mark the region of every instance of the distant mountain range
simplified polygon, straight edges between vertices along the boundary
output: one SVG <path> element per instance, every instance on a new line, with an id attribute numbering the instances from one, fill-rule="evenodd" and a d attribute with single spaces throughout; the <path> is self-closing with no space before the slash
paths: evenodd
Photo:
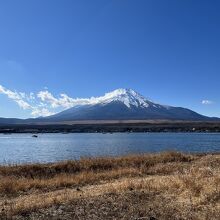
<path id="1" fill-rule="evenodd" d="M 83 104 L 78 105 L 54 115 L 48 117 L 22 120 L 23 119 L 12 119 L 0 118 L 0 123 L 4 124 L 37 123 L 42 122 L 46 123 L 68 121 L 77 121 L 100 120 L 176 120 L 199 121 L 206 121 L 219 120 L 218 118 L 214 118 L 205 116 L 197 113 L 189 109 L 180 107 L 176 107 L 158 104 L 151 101 L 147 99 L 143 96 L 131 89 L 118 89 L 97 98 L 92 98 L 87 102 Z"/>

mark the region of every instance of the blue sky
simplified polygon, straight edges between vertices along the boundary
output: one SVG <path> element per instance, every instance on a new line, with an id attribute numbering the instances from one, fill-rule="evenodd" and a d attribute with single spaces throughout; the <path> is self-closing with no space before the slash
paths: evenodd
<path id="1" fill-rule="evenodd" d="M 220 94 L 219 90 L 220 74 L 220 2 L 216 0 L 165 0 L 113 0 L 86 0 L 22 0 L 16 1 L 10 0 L 0 1 L 0 117 L 17 117 L 24 118 L 47 114 L 65 109 L 65 105 L 59 105 L 60 100 L 64 101 L 69 98 L 97 96 L 118 88 L 131 88 L 159 103 L 187 107 L 206 115 L 215 116 L 220 116 Z M 43 100 L 46 95 L 58 102 L 56 106 L 50 105 Z"/>

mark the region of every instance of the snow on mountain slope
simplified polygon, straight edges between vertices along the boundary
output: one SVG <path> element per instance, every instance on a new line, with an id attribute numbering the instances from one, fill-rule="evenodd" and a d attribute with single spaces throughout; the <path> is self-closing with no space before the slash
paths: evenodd
<path id="1" fill-rule="evenodd" d="M 108 104 L 112 102 L 120 102 L 127 106 L 129 108 L 131 108 L 133 106 L 137 107 L 146 108 L 150 106 L 158 108 L 159 107 L 161 107 L 161 105 L 156 104 L 148 100 L 144 97 L 138 93 L 131 89 L 123 89 L 121 88 L 105 94 L 104 96 L 96 97 L 92 97 L 88 99 L 82 99 L 87 101 L 83 103 L 79 103 L 79 105 L 95 105 L 99 104 L 103 105 Z"/>
<path id="2" fill-rule="evenodd" d="M 129 89 L 118 89 L 111 92 L 107 93 L 103 96 L 95 99 L 95 102 L 91 102 L 91 104 L 107 104 L 113 101 L 118 101 L 124 103 L 129 109 L 131 106 L 142 107 L 148 107 L 150 103 L 142 96 L 133 90 Z"/>
<path id="3" fill-rule="evenodd" d="M 60 121 L 83 120 L 130 120 L 136 119 L 140 120 L 145 119 L 159 119 L 182 120 L 207 120 L 208 118 L 193 111 L 185 108 L 168 106 L 157 104 L 147 99 L 138 93 L 131 89 L 118 89 L 111 92 L 107 93 L 103 96 L 99 97 L 93 97 L 89 99 L 83 99 L 82 98 L 83 102 L 78 102 L 78 105 L 66 110 L 59 113 L 55 115 L 44 118 L 45 120 L 52 121 Z"/>
<path id="4" fill-rule="evenodd" d="M 0 118 L 0 123 L 3 124 L 42 123 L 46 123 L 82 121 L 103 120 L 107 121 L 116 120 L 124 121 L 133 120 L 174 120 L 197 121 L 220 121 L 220 118 L 213 118 L 205 116 L 186 108 L 169 106 L 165 105 L 161 105 L 153 102 L 147 99 L 138 93 L 131 89 L 118 89 L 111 92 L 105 94 L 104 96 L 87 98 L 81 98 L 71 99 L 71 107 L 63 111 L 51 116 L 32 119 L 23 120 L 19 119 L 10 119 Z"/>

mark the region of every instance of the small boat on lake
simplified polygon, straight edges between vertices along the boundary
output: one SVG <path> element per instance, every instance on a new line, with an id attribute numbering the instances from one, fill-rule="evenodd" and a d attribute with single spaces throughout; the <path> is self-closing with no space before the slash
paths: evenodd
<path id="1" fill-rule="evenodd" d="M 37 138 L 39 136 L 37 135 L 32 135 L 32 137 Z"/>

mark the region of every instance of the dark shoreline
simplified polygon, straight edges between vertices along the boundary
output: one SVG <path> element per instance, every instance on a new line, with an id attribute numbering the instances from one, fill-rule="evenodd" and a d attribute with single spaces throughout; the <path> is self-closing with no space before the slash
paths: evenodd
<path id="1" fill-rule="evenodd" d="M 84 123 L 70 124 L 72 123 L 66 124 L 59 123 L 51 124 L 24 124 L 4 125 L 0 125 L 0 133 L 6 133 L 4 134 L 15 133 L 102 133 L 125 132 L 220 132 L 220 122 L 196 122 L 180 121 L 182 122 L 177 121 L 178 122 L 152 122 L 146 123 L 148 122 L 138 123 L 134 122 L 130 123 L 129 122 L 117 123 L 92 123 L 94 124 L 88 123 L 89 124 Z"/>

